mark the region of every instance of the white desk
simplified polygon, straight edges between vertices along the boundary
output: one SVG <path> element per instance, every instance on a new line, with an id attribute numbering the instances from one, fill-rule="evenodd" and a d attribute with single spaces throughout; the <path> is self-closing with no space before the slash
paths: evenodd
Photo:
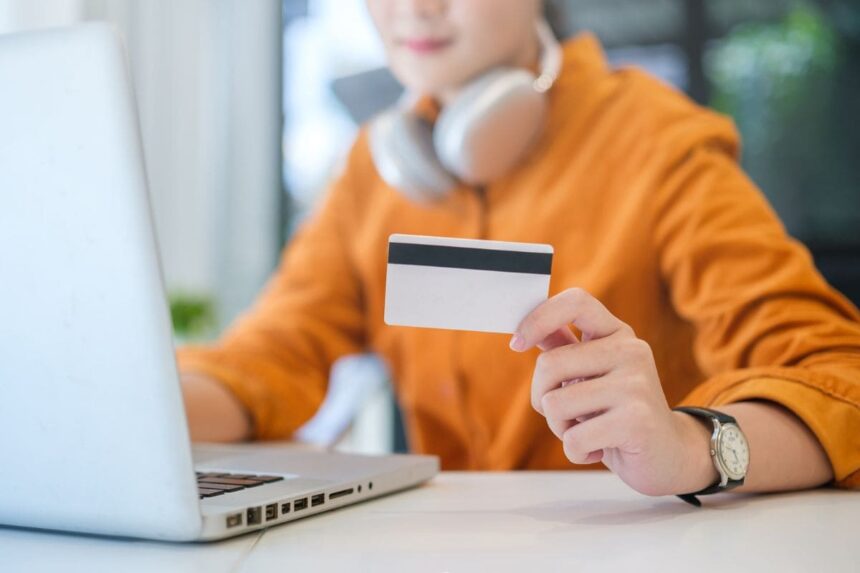
<path id="1" fill-rule="evenodd" d="M 711 497 L 704 509 L 696 509 L 674 498 L 650 498 L 638 495 L 608 472 L 570 473 L 443 474 L 422 488 L 224 542 L 204 545 L 178 545 L 110 540 L 0 528 L 0 571 L 195 571 L 211 573 L 222 571 L 395 571 L 399 572 L 524 571 L 535 573 L 584 570 L 655 571 L 812 571 L 823 573 L 860 570 L 860 493 L 829 490 L 757 497 L 731 495 Z"/>

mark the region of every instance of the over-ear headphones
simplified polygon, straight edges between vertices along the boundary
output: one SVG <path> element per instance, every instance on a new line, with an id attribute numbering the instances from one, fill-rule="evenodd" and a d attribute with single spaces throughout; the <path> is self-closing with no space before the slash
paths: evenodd
<path id="1" fill-rule="evenodd" d="M 433 126 L 409 107 L 400 105 L 377 116 L 369 126 L 370 150 L 377 170 L 385 181 L 414 201 L 425 202 L 440 199 L 461 181 L 471 185 L 485 184 L 497 179 L 523 159 L 542 131 L 547 107 L 546 95 L 561 71 L 562 49 L 546 22 L 541 20 L 536 23 L 542 53 L 540 75 L 536 76 L 527 70 L 509 67 L 494 68 L 472 80 L 461 89 L 454 100 L 445 106 Z"/>

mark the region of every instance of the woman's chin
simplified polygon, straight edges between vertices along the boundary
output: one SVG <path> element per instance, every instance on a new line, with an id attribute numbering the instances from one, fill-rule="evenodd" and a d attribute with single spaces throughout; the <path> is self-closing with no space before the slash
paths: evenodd
<path id="1" fill-rule="evenodd" d="M 440 80 L 431 76 L 418 76 L 410 73 L 410 77 L 398 77 L 399 82 L 410 92 L 425 95 L 430 95 L 435 97 L 452 90 L 456 90 L 458 86 L 462 85 L 462 82 Z"/>

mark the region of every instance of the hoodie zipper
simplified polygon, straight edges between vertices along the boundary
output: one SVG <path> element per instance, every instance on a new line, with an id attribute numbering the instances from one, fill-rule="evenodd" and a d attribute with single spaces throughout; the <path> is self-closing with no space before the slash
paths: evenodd
<path id="1" fill-rule="evenodd" d="M 454 332 L 454 340 L 452 348 L 453 353 L 452 362 L 455 366 L 455 372 L 454 377 L 460 399 L 460 412 L 468 433 L 468 444 L 469 464 L 471 469 L 478 470 L 488 469 L 486 461 L 486 450 L 489 446 L 485 436 L 479 431 L 478 426 L 472 419 L 468 398 L 469 394 L 466 389 L 466 374 L 458 351 L 460 346 L 462 333 Z M 486 186 L 480 185 L 471 189 L 478 201 L 478 212 L 477 239 L 487 240 L 488 235 L 488 211 L 489 207 Z"/>
<path id="2" fill-rule="evenodd" d="M 488 207 L 489 209 L 486 185 L 482 185 L 474 187 L 474 192 L 478 200 L 479 206 L 478 235 L 478 239 L 486 240 L 488 236 Z"/>

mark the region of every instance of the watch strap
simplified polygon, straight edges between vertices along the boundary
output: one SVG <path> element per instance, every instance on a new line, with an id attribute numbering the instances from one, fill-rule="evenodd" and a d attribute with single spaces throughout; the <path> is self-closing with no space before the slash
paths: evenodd
<path id="1" fill-rule="evenodd" d="M 701 501 L 696 496 L 701 495 L 705 495 L 727 491 L 736 487 L 743 485 L 745 479 L 735 480 L 729 479 L 725 487 L 721 486 L 719 481 L 704 489 L 694 493 L 684 494 L 679 494 L 677 497 L 688 503 L 697 507 L 701 507 Z"/>
<path id="2" fill-rule="evenodd" d="M 725 486 L 721 486 L 721 482 L 719 479 L 713 484 L 697 492 L 685 494 L 681 494 L 677 496 L 684 501 L 696 507 L 701 507 L 701 501 L 695 496 L 710 494 L 728 490 L 741 485 L 744 483 L 744 479 L 737 480 L 729 479 Z M 733 424 L 738 425 L 736 419 L 728 414 L 707 408 L 699 407 L 677 407 L 672 410 L 678 411 L 709 420 L 715 419 L 722 424 Z"/>
<path id="3" fill-rule="evenodd" d="M 727 414 L 712 409 L 701 407 L 677 407 L 672 409 L 674 410 L 690 414 L 698 417 L 702 417 L 708 419 L 713 418 L 717 420 L 722 424 L 730 423 L 737 424 L 737 422 L 735 418 Z"/>
<path id="4" fill-rule="evenodd" d="M 683 494 L 679 494 L 677 497 L 690 504 L 696 507 L 701 507 L 701 501 L 695 496 L 702 495 L 706 495 L 723 491 L 732 487 L 729 484 L 724 488 L 720 486 L 720 480 L 706 488 L 695 493 Z"/>

